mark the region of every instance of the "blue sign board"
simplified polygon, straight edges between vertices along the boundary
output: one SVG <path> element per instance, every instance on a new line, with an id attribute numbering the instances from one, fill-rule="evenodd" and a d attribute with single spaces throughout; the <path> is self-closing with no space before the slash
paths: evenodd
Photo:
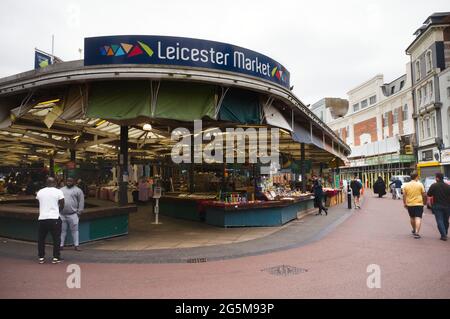
<path id="1" fill-rule="evenodd" d="M 38 69 L 43 68 L 53 63 L 52 56 L 43 52 L 36 50 L 35 51 L 35 69 Z"/>
<path id="2" fill-rule="evenodd" d="M 289 88 L 290 74 L 281 64 L 266 56 L 250 50 L 224 43 L 197 39 L 163 36 L 110 36 L 85 38 L 84 65 L 121 64 L 144 64 L 185 66 L 224 70 L 253 76 L 264 79 Z"/>

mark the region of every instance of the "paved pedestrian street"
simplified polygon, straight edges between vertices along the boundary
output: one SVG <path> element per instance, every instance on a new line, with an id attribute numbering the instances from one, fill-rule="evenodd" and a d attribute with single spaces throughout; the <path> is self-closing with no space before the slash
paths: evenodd
<path id="1" fill-rule="evenodd" d="M 414 239 L 411 235 L 408 215 L 401 201 L 388 198 L 378 199 L 370 193 L 365 193 L 361 209 L 349 212 L 345 205 L 331 208 L 328 216 L 308 216 L 299 224 L 305 224 L 305 228 L 296 225 L 295 229 L 301 239 L 294 248 L 286 249 L 280 247 L 277 251 L 269 253 L 259 252 L 253 256 L 221 259 L 196 263 L 177 262 L 161 263 L 139 259 L 126 261 L 123 257 L 124 251 L 109 252 L 118 259 L 110 257 L 108 262 L 92 258 L 95 249 L 88 248 L 77 254 L 70 254 L 63 263 L 55 265 L 48 263 L 39 266 L 33 255 L 27 257 L 25 253 L 36 250 L 33 245 L 18 243 L 14 246 L 2 245 L 0 261 L 0 298 L 252 298 L 450 298 L 450 244 L 440 240 L 434 217 L 428 209 L 424 215 L 420 239 Z M 79 288 L 69 288 L 73 265 L 78 265 L 80 272 Z M 323 231 L 317 230 L 317 234 L 302 238 L 302 231 L 313 226 L 317 223 Z M 82 260 L 83 253 L 90 256 L 89 261 L 78 261 L 77 256 Z M 337 222 L 333 217 L 339 214 L 346 217 Z M 259 238 L 245 242 L 258 245 Z M 323 220 L 332 220 L 327 227 Z M 289 226 L 277 232 L 289 231 Z M 14 247 L 14 251 L 7 250 Z"/>

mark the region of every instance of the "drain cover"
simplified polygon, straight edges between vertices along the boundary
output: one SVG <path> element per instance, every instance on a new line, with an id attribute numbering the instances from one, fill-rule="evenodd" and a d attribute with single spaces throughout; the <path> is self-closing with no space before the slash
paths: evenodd
<path id="1" fill-rule="evenodd" d="M 287 265 L 280 265 L 272 267 L 261 270 L 276 276 L 285 276 L 296 275 L 302 273 L 304 273 L 308 271 L 308 269 L 300 268 Z"/>
<path id="2" fill-rule="evenodd" d="M 207 258 L 189 258 L 191 259 L 187 259 L 187 263 L 202 263 L 207 262 Z"/>

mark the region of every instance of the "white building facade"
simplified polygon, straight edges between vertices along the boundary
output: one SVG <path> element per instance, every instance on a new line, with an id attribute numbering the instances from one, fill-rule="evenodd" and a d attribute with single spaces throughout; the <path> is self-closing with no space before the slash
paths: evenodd
<path id="1" fill-rule="evenodd" d="M 406 74 L 389 83 L 385 83 L 383 75 L 379 74 L 354 88 L 348 92 L 348 108 L 346 113 L 340 116 L 331 116 L 331 120 L 325 122 L 332 129 L 351 147 L 352 151 L 346 166 L 340 168 L 340 176 L 344 179 L 350 179 L 356 172 L 367 187 L 371 187 L 378 176 L 382 176 L 387 182 L 394 175 L 401 175 L 408 174 L 414 169 L 415 159 L 412 153 L 412 143 L 414 139 L 414 122 L 412 118 L 413 108 L 411 89 L 411 78 L 408 63 Z M 329 109 L 327 114 L 332 114 L 333 107 L 325 104 L 325 109 Z"/>
<path id="2" fill-rule="evenodd" d="M 449 108 L 447 87 L 449 87 L 448 72 L 450 65 L 450 12 L 436 13 L 430 16 L 425 20 L 424 25 L 415 32 L 416 38 L 405 51 L 411 58 L 412 87 L 414 110 L 413 115 L 415 122 L 417 145 L 417 152 L 418 162 L 417 167 L 421 177 L 431 176 L 436 172 L 440 171 L 449 176 L 450 172 L 447 164 L 450 164 L 446 154 L 450 152 L 449 129 Z"/>

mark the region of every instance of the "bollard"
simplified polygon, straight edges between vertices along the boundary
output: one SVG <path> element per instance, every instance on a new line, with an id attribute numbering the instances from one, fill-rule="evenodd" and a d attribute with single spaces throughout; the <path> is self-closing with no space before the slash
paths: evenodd
<path id="1" fill-rule="evenodd" d="M 348 209 L 352 209 L 352 194 L 351 189 L 349 184 L 348 186 L 347 193 Z"/>

